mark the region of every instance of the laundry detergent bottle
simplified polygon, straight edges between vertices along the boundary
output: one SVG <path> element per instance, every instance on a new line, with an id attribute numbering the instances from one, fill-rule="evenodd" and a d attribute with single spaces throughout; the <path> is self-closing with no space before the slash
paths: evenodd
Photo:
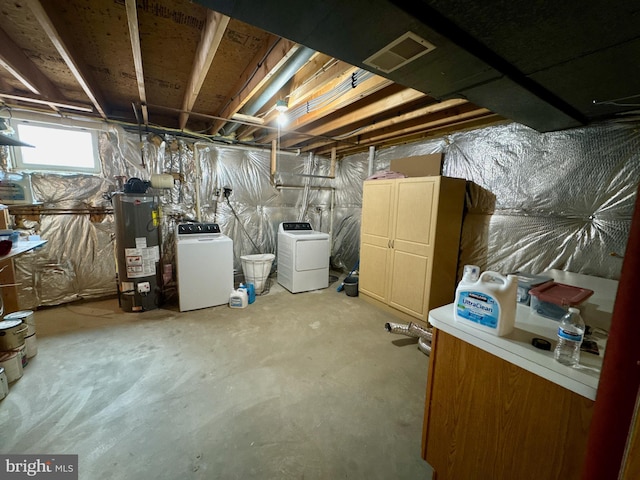
<path id="1" fill-rule="evenodd" d="M 455 306 L 455 320 L 501 337 L 509 334 L 514 330 L 516 312 L 518 279 L 516 275 L 503 276 L 499 273 L 487 270 L 480 275 L 478 266 L 468 265 L 464 268 L 463 277 L 456 290 Z"/>

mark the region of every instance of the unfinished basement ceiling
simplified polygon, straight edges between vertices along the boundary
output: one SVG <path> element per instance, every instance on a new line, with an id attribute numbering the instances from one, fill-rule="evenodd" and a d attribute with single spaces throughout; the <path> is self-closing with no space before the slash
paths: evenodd
<path id="1" fill-rule="evenodd" d="M 547 8 L 521 3 L 487 2 L 471 6 L 459 1 L 321 1 L 301 3 L 293 0 L 196 0 L 66 0 L 62 1 L 14 0 L 0 6 L 0 98 L 5 116 L 28 108 L 59 116 L 88 116 L 124 123 L 138 132 L 162 128 L 221 141 L 287 149 L 342 156 L 374 147 L 378 148 L 512 119 L 543 132 L 581 125 L 636 109 L 637 98 L 614 100 L 638 95 L 638 9 L 632 1 L 580 3 L 574 0 Z M 287 100 L 289 123 L 279 127 L 274 107 L 278 100 Z M 242 123 L 228 121 L 235 115 Z"/>

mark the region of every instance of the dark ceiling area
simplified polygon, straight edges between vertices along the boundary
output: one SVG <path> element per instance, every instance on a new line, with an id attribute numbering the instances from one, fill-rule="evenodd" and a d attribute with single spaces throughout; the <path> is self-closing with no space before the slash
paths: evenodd
<path id="1" fill-rule="evenodd" d="M 635 1 L 523 1 L 399 0 L 349 1 L 329 0 L 306 3 L 303 9 L 297 1 L 199 0 L 203 4 L 220 12 L 363 68 L 363 60 L 407 31 L 413 32 L 435 45 L 436 49 L 392 73 L 375 72 L 400 84 L 428 94 L 438 99 L 463 98 L 503 116 L 543 132 L 573 127 L 638 109 L 640 102 L 640 64 L 640 4 Z"/>
<path id="2" fill-rule="evenodd" d="M 0 4 L 0 117 L 6 119 L 27 112 L 65 121 L 87 117 L 117 124 L 133 131 L 175 134 L 213 141 L 320 154 L 338 157 L 513 120 L 541 132 L 560 130 L 618 117 L 632 118 L 639 110 L 640 5 L 631 1 L 556 2 L 429 0 L 329 0 L 306 2 L 290 0 L 14 0 Z M 279 102 L 288 107 L 285 122 L 276 107 Z"/>

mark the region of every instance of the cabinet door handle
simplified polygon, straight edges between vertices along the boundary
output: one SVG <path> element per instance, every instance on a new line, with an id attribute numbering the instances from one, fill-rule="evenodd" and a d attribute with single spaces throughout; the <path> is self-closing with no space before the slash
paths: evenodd
<path id="1" fill-rule="evenodd" d="M 390 241 L 390 248 L 394 248 L 394 239 L 393 239 L 391 240 Z"/>

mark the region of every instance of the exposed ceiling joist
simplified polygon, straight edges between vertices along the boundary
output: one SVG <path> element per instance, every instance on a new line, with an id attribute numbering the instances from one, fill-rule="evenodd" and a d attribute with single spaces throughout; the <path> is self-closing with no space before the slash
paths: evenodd
<path id="1" fill-rule="evenodd" d="M 144 125 L 148 125 L 148 113 L 142 56 L 137 10 L 136 0 L 126 0 L 126 4 L 127 20 L 129 31 L 135 71 L 137 85 Z"/>
<path id="2" fill-rule="evenodd" d="M 433 103 L 435 100 L 422 93 L 412 89 L 403 88 L 395 84 L 387 87 L 379 99 L 375 99 L 369 103 L 364 104 L 353 109 L 343 115 L 332 115 L 320 124 L 304 130 L 305 133 L 313 135 L 339 135 L 343 133 L 342 129 L 360 129 L 362 126 L 370 124 L 374 118 L 384 115 L 387 112 L 394 112 L 389 115 L 394 119 L 398 117 L 395 112 L 403 106 L 421 99 L 430 99 L 429 103 Z M 289 141 L 285 141 L 280 144 L 287 148 L 292 146 Z M 383 122 L 376 120 L 374 124 L 378 125 Z"/>
<path id="3" fill-rule="evenodd" d="M 320 91 L 329 91 L 358 69 L 341 61 L 335 61 L 327 69 L 321 68 L 321 72 L 315 72 L 310 79 L 298 86 L 295 83 L 291 85 L 291 91 L 287 94 L 289 108 L 294 108 L 305 103 Z M 255 133 L 258 129 L 257 127 L 248 127 L 241 129 L 238 133 L 238 138 L 244 138 L 249 137 Z M 279 113 L 272 108 L 268 108 L 265 114 L 265 123 L 275 122 Z"/>
<path id="4" fill-rule="evenodd" d="M 266 44 L 260 50 L 241 75 L 238 83 L 234 88 L 227 106 L 217 115 L 223 118 L 230 118 L 242 108 L 267 82 L 286 62 L 298 49 L 299 45 L 284 39 L 279 39 L 275 46 Z M 217 134 L 225 122 L 221 121 L 216 121 L 213 126 L 210 133 L 213 135 Z"/>
<path id="5" fill-rule="evenodd" d="M 481 113 L 479 108 L 464 100 L 437 101 L 433 95 L 458 81 L 454 74 L 482 83 L 487 73 L 475 64 L 462 66 L 460 72 L 451 69 L 452 56 L 440 38 L 436 50 L 420 58 L 436 64 L 437 75 L 413 62 L 393 72 L 399 78 L 384 77 L 364 69 L 360 62 L 374 51 L 353 53 L 394 34 L 408 18 L 383 0 L 371 0 L 367 13 L 384 16 L 384 28 L 371 35 L 370 23 L 350 14 L 359 8 L 348 2 L 338 2 L 324 14 L 307 18 L 306 29 L 281 19 L 282 5 L 290 5 L 287 18 L 299 18 L 302 13 L 291 0 L 266 5 L 237 0 L 252 21 L 247 23 L 217 1 L 213 10 L 196 0 L 160 0 L 153 2 L 126 0 L 66 0 L 60 3 L 47 0 L 17 0 L 3 4 L 0 28 L 0 58 L 16 75 L 0 67 L 0 97 L 9 109 L 39 109 L 43 104 L 60 112 L 69 111 L 122 123 L 126 129 L 141 125 L 213 140 L 224 134 L 226 142 L 268 146 L 271 140 L 279 137 L 282 148 L 342 155 L 364 150 L 371 146 L 379 148 L 446 130 L 448 114 L 451 128 L 494 123 L 496 119 Z M 276 100 L 287 100 L 291 122 L 281 128 L 277 127 Z M 411 77 L 430 76 L 426 89 L 411 86 Z M 277 29 L 260 27 L 264 17 L 279 24 Z M 306 32 L 323 42 L 307 42 Z M 337 26 L 330 23 L 335 20 L 343 22 Z"/>
<path id="6" fill-rule="evenodd" d="M 44 99 L 64 101 L 64 97 L 57 87 L 42 73 L 24 53 L 2 29 L 0 29 L 0 64 L 18 80 L 22 84 L 35 95 L 41 95 Z M 41 102 L 47 105 L 55 111 L 58 111 L 58 106 L 49 102 Z"/>
<path id="7" fill-rule="evenodd" d="M 47 8 L 38 0 L 24 0 L 48 37 L 73 74 L 79 84 L 101 117 L 107 118 L 105 103 L 97 87 L 93 84 L 87 67 L 73 53 L 70 47 L 70 43 L 65 40 L 64 30 L 57 27 L 53 20 L 55 13 L 55 4 L 47 4 Z"/>
<path id="8" fill-rule="evenodd" d="M 409 143 L 421 140 L 427 138 L 432 138 L 460 131 L 485 127 L 489 125 L 504 124 L 507 120 L 491 112 L 483 114 L 479 112 L 477 116 L 466 114 L 449 117 L 445 122 L 436 122 L 425 124 L 423 129 L 416 131 L 395 135 L 386 142 L 385 146 L 389 146 Z M 342 145 L 337 148 L 339 155 L 344 156 L 360 152 L 378 144 L 374 141 L 363 141 L 354 146 Z M 332 145 L 318 147 L 313 151 L 318 155 L 329 155 L 332 151 Z M 301 149 L 303 152 L 308 150 Z M 482 110 L 478 108 L 478 112 Z"/>
<path id="9" fill-rule="evenodd" d="M 384 134 L 387 139 L 389 132 L 400 132 L 400 137 L 404 137 L 408 134 L 415 134 L 420 127 L 439 126 L 433 122 L 448 115 L 455 116 L 459 114 L 459 108 L 466 108 L 483 116 L 484 112 L 463 99 L 452 99 L 446 101 L 435 103 L 388 119 L 383 121 L 379 121 L 345 135 L 340 136 L 336 138 L 368 147 L 372 143 L 367 139 L 376 138 L 381 139 Z M 332 142 L 315 141 L 301 148 L 304 151 L 315 149 L 332 145 Z M 341 153 L 346 150 L 353 150 L 352 146 L 338 145 L 337 149 Z M 408 124 L 412 125 L 413 130 L 406 129 Z M 438 118 L 434 118 L 434 114 L 438 114 Z M 325 153 L 328 149 L 322 148 Z M 456 122 L 461 119 L 456 117 Z"/>
<path id="10" fill-rule="evenodd" d="M 198 46 L 193 67 L 185 93 L 182 105 L 183 112 L 179 115 L 179 127 L 182 131 L 186 126 L 188 118 L 188 113 L 192 110 L 209 70 L 229 22 L 230 18 L 212 11 L 208 11 L 206 23 L 203 30 L 201 40 Z"/>
<path id="11" fill-rule="evenodd" d="M 328 105 L 323 106 L 300 117 L 294 120 L 287 126 L 286 130 L 297 130 L 305 126 L 318 121 L 334 112 L 336 109 L 343 108 L 356 102 L 394 83 L 387 79 L 376 76 L 371 76 L 365 80 L 355 88 L 353 88 L 347 93 L 342 95 Z M 276 138 L 272 132 L 259 140 L 266 143 Z M 283 137 L 287 132 L 283 131 Z"/>

